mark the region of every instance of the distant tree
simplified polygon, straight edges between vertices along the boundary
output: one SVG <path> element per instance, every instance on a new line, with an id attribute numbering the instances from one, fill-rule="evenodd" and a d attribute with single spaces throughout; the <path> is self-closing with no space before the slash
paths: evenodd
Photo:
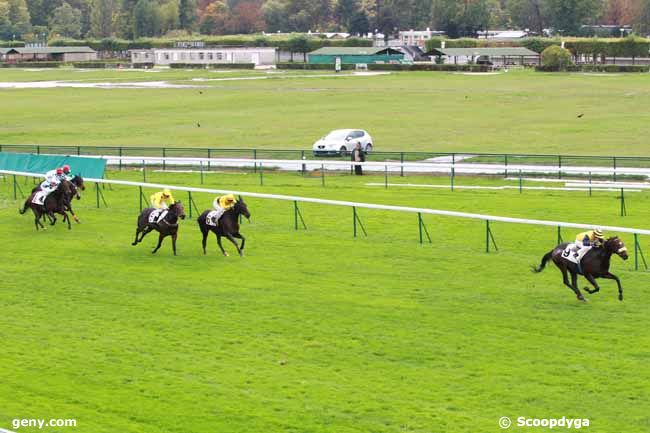
<path id="1" fill-rule="evenodd" d="M 467 0 L 462 2 L 458 2 L 454 0 L 434 0 L 434 22 L 438 28 L 445 31 L 450 37 L 454 38 L 464 36 L 475 36 L 477 31 L 488 29 L 490 22 L 491 0 Z"/>
<path id="2" fill-rule="evenodd" d="M 134 38 L 149 37 L 159 34 L 160 24 L 160 18 L 158 5 L 150 0 L 138 0 L 133 11 L 133 34 Z"/>
<path id="3" fill-rule="evenodd" d="M 246 34 L 260 32 L 264 27 L 264 19 L 261 8 L 259 3 L 252 1 L 242 1 L 234 7 L 231 11 L 230 21 L 228 26 L 231 33 L 236 34 Z"/>
<path id="4" fill-rule="evenodd" d="M 638 0 L 607 0 L 602 21 L 604 24 L 615 25 L 631 25 L 636 17 L 636 8 L 640 1 Z"/>
<path id="5" fill-rule="evenodd" d="M 650 35 L 650 0 L 640 0 L 635 10 L 636 11 L 634 21 L 634 30 L 642 35 Z"/>
<path id="6" fill-rule="evenodd" d="M 293 53 L 303 53 L 303 61 L 306 62 L 306 53 L 310 51 L 309 41 L 306 36 L 302 35 L 292 36 L 288 41 L 288 46 L 291 53 L 291 61 L 293 61 Z"/>
<path id="7" fill-rule="evenodd" d="M 5 1 L 0 0 L 0 40 L 4 39 L 5 40 L 12 40 L 12 25 L 9 19 L 9 4 Z"/>
<path id="8" fill-rule="evenodd" d="M 172 0 L 165 3 L 161 4 L 159 9 L 160 13 L 160 29 L 162 34 L 166 34 L 180 27 L 178 1 L 176 0 Z"/>
<path id="9" fill-rule="evenodd" d="M 207 34 L 225 34 L 228 29 L 229 8 L 223 1 L 215 1 L 206 8 L 201 18 L 200 25 L 200 32 Z"/>
<path id="10" fill-rule="evenodd" d="M 572 55 L 568 50 L 556 45 L 552 45 L 545 49 L 541 54 L 541 59 L 543 66 L 551 68 L 555 70 L 566 70 L 568 66 L 573 65 L 572 59 Z"/>
<path id="11" fill-rule="evenodd" d="M 116 9 L 114 0 L 93 0 L 90 17 L 90 32 L 94 37 L 103 38 L 112 36 L 114 31 L 114 16 Z"/>
<path id="12" fill-rule="evenodd" d="M 264 18 L 266 31 L 270 32 L 283 31 L 288 31 L 288 22 L 286 5 L 281 0 L 267 0 L 262 7 L 262 11 Z"/>
<path id="13" fill-rule="evenodd" d="M 134 14 L 137 4 L 137 0 L 119 0 L 119 9 L 117 7 L 115 27 L 116 33 L 121 37 L 127 39 L 134 39 Z"/>
<path id="14" fill-rule="evenodd" d="M 29 11 L 25 0 L 8 0 L 8 17 L 12 27 L 12 36 L 14 35 L 18 39 L 31 32 L 31 24 Z"/>
<path id="15" fill-rule="evenodd" d="M 55 9 L 52 16 L 49 21 L 50 30 L 53 32 L 65 37 L 74 38 L 79 38 L 81 34 L 81 11 L 72 7 L 68 3 L 64 3 L 63 5 Z"/>
<path id="16" fill-rule="evenodd" d="M 33 26 L 47 26 L 56 9 L 66 3 L 62 0 L 26 0 L 27 5 L 30 13 L 30 21 Z"/>
<path id="17" fill-rule="evenodd" d="M 197 9 L 196 6 L 196 0 L 179 0 L 179 6 L 178 4 L 179 14 L 179 24 L 180 28 L 190 31 L 194 30 L 194 25 L 195 27 L 197 17 L 196 14 Z"/>
<path id="18" fill-rule="evenodd" d="M 353 15 L 350 21 L 348 31 L 353 34 L 366 34 L 370 32 L 370 23 L 368 18 L 366 14 L 363 10 L 357 10 Z"/>
<path id="19" fill-rule="evenodd" d="M 603 11 L 603 4 L 602 0 L 545 0 L 548 13 L 549 24 L 557 31 L 561 31 L 561 35 L 578 35 L 582 24 L 593 24 Z"/>
<path id="20" fill-rule="evenodd" d="M 544 9 L 543 0 L 507 0 L 506 9 L 512 23 L 521 29 L 528 29 L 535 32 L 542 37 L 543 34 L 543 30 L 547 25 L 546 17 L 543 11 Z"/>
<path id="21" fill-rule="evenodd" d="M 361 8 L 361 6 L 358 0 L 338 0 L 334 9 L 334 18 L 337 24 L 344 30 L 350 31 L 351 23 L 354 16 Z"/>
<path id="22" fill-rule="evenodd" d="M 90 12 L 91 8 L 92 0 L 67 0 L 67 3 L 71 5 L 75 9 L 79 10 L 81 14 L 81 19 L 80 17 L 81 25 L 81 37 L 85 37 L 89 33 L 90 29 Z"/>

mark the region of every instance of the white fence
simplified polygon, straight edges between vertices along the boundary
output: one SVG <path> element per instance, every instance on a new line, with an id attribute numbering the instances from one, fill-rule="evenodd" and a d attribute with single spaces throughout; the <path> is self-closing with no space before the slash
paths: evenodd
<path id="1" fill-rule="evenodd" d="M 97 184 L 97 204 L 99 208 L 99 184 L 111 184 L 155 189 L 168 188 L 175 191 L 184 191 L 190 193 L 225 194 L 230 193 L 247 197 L 266 199 L 289 201 L 296 203 L 313 203 L 325 205 L 341 206 L 353 208 L 355 215 L 355 225 L 356 223 L 356 208 L 415 213 L 419 215 L 435 215 L 486 221 L 487 234 L 486 239 L 486 249 L 489 250 L 489 244 L 487 238 L 491 236 L 489 222 L 497 222 L 543 226 L 562 228 L 591 229 L 595 226 L 607 231 L 621 233 L 629 233 L 634 235 L 635 251 L 635 268 L 638 268 L 637 249 L 639 247 L 637 235 L 650 235 L 650 230 L 644 229 L 603 225 L 595 223 L 587 224 L 545 220 L 506 217 L 491 215 L 422 208 L 365 203 L 274 194 L 270 194 L 220 189 L 212 189 L 180 186 L 164 184 L 116 180 L 86 178 L 85 181 Z M 35 177 L 33 173 L 0 170 L 0 174 L 12 175 L 15 184 L 15 176 L 22 176 Z M 419 217 L 420 227 L 422 223 Z"/>

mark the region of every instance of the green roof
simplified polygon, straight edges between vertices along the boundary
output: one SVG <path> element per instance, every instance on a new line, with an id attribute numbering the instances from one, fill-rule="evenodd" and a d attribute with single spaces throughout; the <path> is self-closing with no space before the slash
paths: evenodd
<path id="1" fill-rule="evenodd" d="M 95 51 L 89 47 L 85 46 L 81 46 L 77 47 L 16 47 L 5 49 L 3 49 L 5 54 L 9 52 L 14 51 L 19 54 L 53 54 L 76 53 L 94 53 Z"/>
<path id="2" fill-rule="evenodd" d="M 367 55 L 390 54 L 404 54 L 399 51 L 389 47 L 324 47 L 309 53 L 311 55 Z"/>
<path id="3" fill-rule="evenodd" d="M 540 54 L 523 47 L 499 47 L 497 48 L 436 48 L 425 54 L 428 55 L 463 56 L 469 57 L 476 56 L 489 56 L 493 57 L 506 56 L 537 56 Z"/>

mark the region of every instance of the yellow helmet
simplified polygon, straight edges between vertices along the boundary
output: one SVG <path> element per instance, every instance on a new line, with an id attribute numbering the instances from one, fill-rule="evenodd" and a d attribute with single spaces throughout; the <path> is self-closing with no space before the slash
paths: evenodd
<path id="1" fill-rule="evenodd" d="M 171 191 L 169 189 L 165 188 L 163 191 L 163 194 L 167 196 L 171 196 Z"/>
<path id="2" fill-rule="evenodd" d="M 594 237 L 598 239 L 603 239 L 603 233 L 601 229 L 599 228 L 595 228 L 593 232 L 594 232 Z"/>

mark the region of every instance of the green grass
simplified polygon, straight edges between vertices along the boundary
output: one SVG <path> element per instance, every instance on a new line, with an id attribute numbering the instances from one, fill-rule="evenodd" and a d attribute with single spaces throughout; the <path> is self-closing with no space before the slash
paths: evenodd
<path id="1" fill-rule="evenodd" d="M 149 253 L 156 240 L 151 235 L 138 247 L 131 246 L 138 208 L 137 189 L 122 187 L 104 190 L 110 208 L 94 209 L 94 191 L 90 188 L 76 205 L 83 222 L 69 231 L 59 224 L 36 234 L 30 216 L 19 216 L 10 183 L 0 180 L 0 242 L 4 246 L 0 255 L 0 339 L 4 349 L 0 366 L 0 427 L 10 428 L 13 418 L 77 418 L 78 431 L 101 432 L 460 432 L 497 431 L 500 416 L 589 418 L 593 432 L 648 432 L 649 322 L 648 273 L 632 271 L 632 263 L 613 258 L 613 270 L 624 281 L 625 302 L 618 302 L 614 283 L 604 281 L 602 291 L 583 305 L 561 284 L 559 272 L 553 267 L 536 276 L 527 269 L 555 244 L 555 229 L 522 225 L 492 224 L 500 252 L 484 254 L 484 223 L 443 217 L 424 217 L 435 244 L 418 245 L 416 216 L 412 214 L 359 210 L 369 237 L 353 239 L 351 209 L 309 204 L 300 205 L 309 230 L 294 232 L 292 203 L 248 198 L 253 220 L 241 228 L 248 241 L 244 258 L 217 255 L 214 237 L 207 257 L 201 253 L 199 232 L 193 217 L 181 223 L 177 258 L 167 240 L 157 255 Z M 586 194 L 569 192 L 461 191 L 368 187 L 364 183 L 383 181 L 382 176 L 328 176 L 324 189 L 318 177 L 266 172 L 262 188 L 257 175 L 230 172 L 207 174 L 205 186 L 528 217 L 638 227 L 647 223 L 649 192 L 629 194 L 628 217 L 618 217 L 615 193 Z M 148 173 L 148 181 L 198 185 L 196 174 Z M 458 178 L 458 184 L 503 185 L 502 179 Z M 446 178 L 410 177 L 393 181 L 444 183 Z M 213 197 L 196 193 L 198 209 L 208 208 Z M 110 173 L 110 178 L 139 179 L 139 172 Z M 650 251 L 649 239 L 641 237 L 643 249 Z"/>
<path id="2" fill-rule="evenodd" d="M 0 81 L 51 80 L 122 81 L 165 80 L 180 84 L 198 84 L 208 86 L 199 93 L 199 89 L 39 89 L 3 90 L 0 96 L 5 103 L 0 104 L 0 142 L 78 145 L 123 145 L 281 149 L 309 149 L 314 141 L 330 130 L 345 127 L 364 127 L 374 136 L 375 150 L 444 152 L 545 153 L 650 156 L 647 134 L 650 75 L 646 74 L 613 75 L 551 74 L 517 71 L 488 76 L 445 73 L 399 73 L 370 77 L 320 77 L 324 72 L 299 71 L 272 75 L 275 79 L 239 81 L 192 81 L 196 78 L 252 77 L 267 74 L 259 71 L 235 71 L 223 73 L 175 70 L 159 72 L 54 70 L 30 72 L 0 69 Z"/>

